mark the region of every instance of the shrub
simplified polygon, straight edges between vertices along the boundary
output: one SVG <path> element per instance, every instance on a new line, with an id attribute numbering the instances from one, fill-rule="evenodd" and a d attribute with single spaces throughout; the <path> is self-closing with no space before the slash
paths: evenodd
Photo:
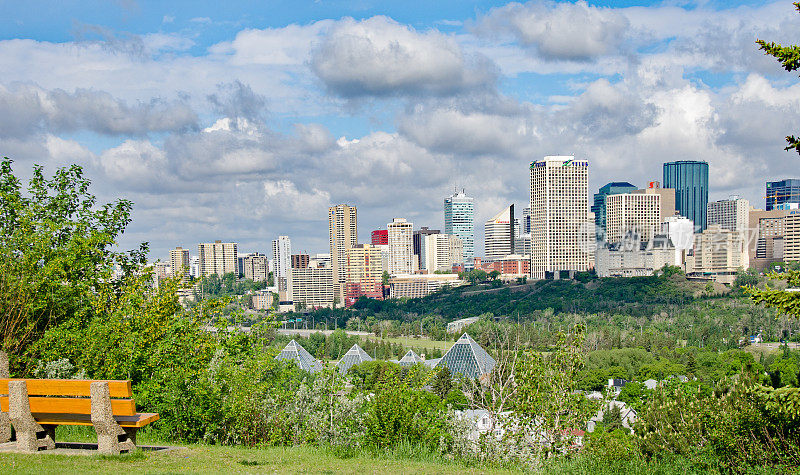
<path id="1" fill-rule="evenodd" d="M 639 448 L 636 438 L 630 434 L 630 432 L 624 429 L 617 429 L 608 431 L 603 429 L 598 429 L 596 432 L 592 433 L 587 442 L 584 451 L 587 455 L 604 464 L 611 465 L 622 462 L 629 462 L 641 458 L 642 454 Z"/>
<path id="2" fill-rule="evenodd" d="M 401 441 L 415 442 L 436 450 L 443 444 L 448 445 L 449 435 L 445 429 L 447 412 L 441 400 L 435 395 L 424 391 L 411 389 L 403 386 L 399 386 L 378 392 L 369 408 L 366 418 L 366 439 L 369 444 L 376 448 L 380 449 L 392 447 Z"/>

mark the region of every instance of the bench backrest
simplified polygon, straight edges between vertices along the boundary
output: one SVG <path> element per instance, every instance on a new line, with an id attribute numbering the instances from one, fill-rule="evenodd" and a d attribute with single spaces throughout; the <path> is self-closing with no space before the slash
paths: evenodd
<path id="1" fill-rule="evenodd" d="M 9 403 L 8 390 L 10 381 L 26 381 L 31 413 L 66 414 L 91 414 L 90 386 L 95 380 L 20 379 L 19 379 L 0 379 L 0 411 L 9 412 Z M 135 403 L 132 398 L 131 381 L 107 381 L 109 387 L 113 415 L 136 415 Z"/>

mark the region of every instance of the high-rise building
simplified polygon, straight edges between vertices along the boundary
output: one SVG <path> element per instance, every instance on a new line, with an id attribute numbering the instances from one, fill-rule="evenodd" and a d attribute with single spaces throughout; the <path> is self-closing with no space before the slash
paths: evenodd
<path id="1" fill-rule="evenodd" d="M 310 254 L 291 254 L 291 268 L 305 268 L 309 267 L 310 258 Z"/>
<path id="2" fill-rule="evenodd" d="M 527 234 L 522 234 L 515 240 L 514 253 L 521 256 L 526 256 L 529 260 L 531 255 L 532 238 L 530 233 Z"/>
<path id="3" fill-rule="evenodd" d="M 297 269 L 299 268 L 288 269 L 288 299 L 301 308 L 310 308 L 333 307 L 337 297 L 336 295 L 334 282 L 333 269 L 329 267 L 325 268 L 319 268 L 310 267 Z"/>
<path id="4" fill-rule="evenodd" d="M 791 261 L 793 262 L 800 261 L 800 210 L 789 210 L 789 214 L 786 218 L 785 225 L 784 248 L 783 253 L 785 261 Z"/>
<path id="5" fill-rule="evenodd" d="M 531 211 L 530 207 L 526 207 L 522 209 L 521 228 L 521 235 L 530 234 L 531 230 Z"/>
<path id="6" fill-rule="evenodd" d="M 347 276 L 347 250 L 353 247 L 357 244 L 357 207 L 344 204 L 340 204 L 335 206 L 330 207 L 328 212 L 329 230 L 329 244 L 334 278 L 337 289 L 337 295 L 341 301 L 344 296 L 344 288 Z"/>
<path id="7" fill-rule="evenodd" d="M 786 179 L 781 181 L 767 182 L 766 185 L 765 206 L 767 211 L 775 209 L 782 209 L 787 210 L 800 208 L 800 179 Z"/>
<path id="8" fill-rule="evenodd" d="M 663 188 L 670 188 L 675 190 L 675 208 L 680 215 L 688 218 L 693 221 L 698 231 L 702 232 L 707 226 L 707 217 L 709 170 L 707 161 L 678 161 L 663 163 Z"/>
<path id="9" fill-rule="evenodd" d="M 288 288 L 289 271 L 291 267 L 291 242 L 289 236 L 280 236 L 272 242 L 272 248 L 274 267 L 274 281 L 277 286 L 279 291 L 286 291 Z"/>
<path id="10" fill-rule="evenodd" d="M 269 277 L 268 264 L 269 260 L 267 256 L 261 253 L 249 253 L 242 258 L 242 274 L 245 279 L 249 279 L 258 282 L 267 282 Z"/>
<path id="11" fill-rule="evenodd" d="M 388 245 L 388 230 L 374 230 L 371 234 L 371 244 L 376 245 Z"/>
<path id="12" fill-rule="evenodd" d="M 200 263 L 199 256 L 191 256 L 190 261 L 190 276 L 194 278 L 198 278 L 201 276 L 200 271 Z"/>
<path id="13" fill-rule="evenodd" d="M 660 194 L 653 194 L 624 193 L 606 196 L 606 241 L 610 243 L 619 243 L 631 233 L 637 235 L 639 240 L 645 242 L 650 241 L 655 233 L 660 229 L 661 216 Z"/>
<path id="14" fill-rule="evenodd" d="M 717 201 L 708 203 L 707 219 L 708 225 L 716 224 L 720 225 L 723 229 L 734 231 L 745 232 L 749 227 L 749 217 L 750 205 L 748 200 L 737 197 L 731 197 L 730 199 Z"/>
<path id="15" fill-rule="evenodd" d="M 602 239 L 605 235 L 606 223 L 606 197 L 613 194 L 629 193 L 636 190 L 637 187 L 627 182 L 611 182 L 601 187 L 594 197 L 593 205 L 591 207 L 591 212 L 594 213 L 594 218 L 598 239 Z"/>
<path id="16" fill-rule="evenodd" d="M 650 181 L 647 188 L 646 188 L 633 191 L 632 193 L 637 194 L 656 195 L 660 196 L 660 221 L 662 222 L 667 218 L 675 216 L 676 212 L 675 205 L 675 190 L 670 188 L 662 188 L 659 182 L 655 181 Z"/>
<path id="17" fill-rule="evenodd" d="M 229 273 L 238 273 L 238 262 L 237 243 L 224 243 L 217 239 L 214 243 L 202 243 L 198 245 L 200 274 L 203 276 L 209 276 L 213 274 L 222 275 Z"/>
<path id="18" fill-rule="evenodd" d="M 421 269 L 425 269 L 429 273 L 433 273 L 437 271 L 444 272 L 452 272 L 453 265 L 463 263 L 463 243 L 457 236 L 445 234 L 430 234 L 422 237 L 421 242 L 421 250 L 422 264 Z"/>
<path id="19" fill-rule="evenodd" d="M 347 276 L 345 298 L 345 305 L 349 307 L 357 301 L 359 297 L 364 296 L 377 299 L 383 299 L 383 287 L 382 280 L 384 269 L 381 250 L 378 246 L 367 244 L 357 244 L 347 251 Z"/>
<path id="20" fill-rule="evenodd" d="M 417 265 L 418 269 L 423 269 L 423 259 L 421 250 L 422 244 L 422 240 L 424 236 L 436 234 L 440 234 L 440 230 L 432 230 L 427 227 L 422 227 L 421 229 L 413 232 L 413 250 L 415 257 L 417 260 Z"/>
<path id="21" fill-rule="evenodd" d="M 693 250 L 693 255 L 687 256 L 686 269 L 686 274 L 690 276 L 694 275 L 699 276 L 710 277 L 720 283 L 731 284 L 735 279 L 738 270 L 747 266 L 749 261 L 749 255 L 743 233 L 724 229 L 719 224 L 710 225 L 701 233 L 696 233 Z"/>
<path id="22" fill-rule="evenodd" d="M 183 283 L 188 282 L 190 275 L 190 263 L 189 250 L 177 247 L 174 249 L 170 250 L 170 262 L 171 272 L 173 276 L 180 276 Z"/>
<path id="23" fill-rule="evenodd" d="M 408 222 L 403 218 L 394 218 L 392 223 L 387 224 L 389 247 L 389 253 L 388 272 L 391 274 L 410 274 L 414 272 L 415 268 L 414 263 L 415 261 L 413 251 L 413 223 Z"/>
<path id="24" fill-rule="evenodd" d="M 531 274 L 533 278 L 542 279 L 548 275 L 561 271 L 587 271 L 593 259 L 593 250 L 590 244 L 594 237 L 588 218 L 589 209 L 588 198 L 588 161 L 578 160 L 571 156 L 548 156 L 541 160 L 530 163 L 530 190 L 532 235 Z"/>
<path id="25" fill-rule="evenodd" d="M 472 197 L 468 197 L 462 188 L 462 192 L 456 192 L 451 196 L 444 199 L 444 233 L 454 235 L 460 238 L 463 243 L 463 256 L 465 268 L 468 270 L 472 268 L 474 264 L 474 201 Z"/>
<path id="26" fill-rule="evenodd" d="M 485 233 L 484 237 L 485 251 L 485 259 L 489 260 L 500 259 L 506 256 L 514 253 L 514 248 L 516 235 L 514 224 L 514 205 L 512 204 L 485 222 Z"/>

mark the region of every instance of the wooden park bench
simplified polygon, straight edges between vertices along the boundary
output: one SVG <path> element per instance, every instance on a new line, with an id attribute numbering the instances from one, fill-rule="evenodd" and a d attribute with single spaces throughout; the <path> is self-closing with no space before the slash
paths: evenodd
<path id="1" fill-rule="evenodd" d="M 55 428 L 60 425 L 75 425 L 94 426 L 98 441 L 98 451 L 103 454 L 117 454 L 130 452 L 135 449 L 136 433 L 138 429 L 159 419 L 158 413 L 136 413 L 130 381 L 65 380 L 32 379 L 0 379 L 0 410 L 6 414 L 16 433 L 17 450 L 30 451 L 46 450 L 55 448 Z M 0 438 L 4 429 L 0 427 Z"/>

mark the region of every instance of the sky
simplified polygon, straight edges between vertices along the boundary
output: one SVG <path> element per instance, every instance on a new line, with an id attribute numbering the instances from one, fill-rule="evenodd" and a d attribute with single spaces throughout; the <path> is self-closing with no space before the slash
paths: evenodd
<path id="1" fill-rule="evenodd" d="M 798 77 L 758 50 L 755 39 L 800 44 L 800 17 L 789 2 L 711 1 L 504 2 L 451 0 L 428 2 L 325 1 L 47 1 L 15 2 L 0 0 L 0 155 L 13 159 L 16 174 L 27 178 L 36 163 L 50 173 L 69 164 L 81 164 L 100 203 L 125 198 L 134 202 L 133 220 L 118 244 L 124 250 L 149 241 L 152 259 L 167 258 L 170 247 L 188 247 L 195 255 L 198 243 L 218 240 L 239 242 L 240 252 L 269 252 L 271 239 L 288 234 L 295 252 L 328 252 L 326 207 L 340 202 L 358 206 L 359 242 L 369 242 L 370 232 L 401 216 L 420 227 L 443 228 L 443 198 L 463 187 L 476 202 L 476 255 L 483 251 L 483 222 L 508 205 L 528 206 L 529 163 L 548 155 L 572 155 L 589 161 L 590 193 L 609 181 L 628 181 L 639 186 L 661 178 L 663 161 L 706 160 L 710 166 L 710 200 L 739 195 L 763 208 L 765 181 L 800 177 L 800 157 L 783 150 L 783 137 L 797 132 L 800 92 Z"/>

